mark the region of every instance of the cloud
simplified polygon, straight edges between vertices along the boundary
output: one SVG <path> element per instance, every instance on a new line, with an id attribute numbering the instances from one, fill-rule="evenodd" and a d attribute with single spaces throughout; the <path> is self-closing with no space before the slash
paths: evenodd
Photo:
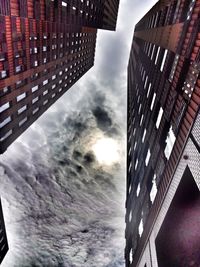
<path id="1" fill-rule="evenodd" d="M 108 114 L 108 112 L 107 112 L 100 107 L 98 105 L 96 108 L 92 110 L 92 112 L 96 120 L 97 124 L 97 125 L 101 130 L 106 131 L 110 126 L 111 128 L 112 122 L 112 121 Z"/>
<path id="2" fill-rule="evenodd" d="M 106 127 L 111 130 L 115 116 L 106 105 L 104 93 L 98 93 L 94 96 L 90 96 L 90 101 L 78 110 L 73 110 L 69 113 L 63 112 L 61 123 L 55 120 L 56 125 L 47 123 L 42 125 L 38 123 L 37 127 L 40 133 L 45 132 L 46 134 L 41 140 L 39 151 L 29 146 L 33 142 L 17 142 L 13 148 L 13 155 L 4 156 L 5 164 L 1 164 L 1 176 L 3 182 L 0 188 L 0 193 L 4 201 L 5 214 L 11 257 L 7 256 L 3 264 L 13 267 L 32 266 L 71 266 L 79 267 L 104 266 L 113 261 L 114 252 L 110 251 L 111 241 L 116 236 L 116 229 L 108 222 L 121 213 L 119 194 L 115 181 L 119 179 L 115 175 L 116 170 L 120 170 L 121 166 L 115 166 L 115 171 L 111 168 L 107 171 L 100 166 L 91 150 L 91 145 L 96 139 L 99 134 L 104 135 L 107 129 L 96 127 L 98 119 L 102 124 L 102 115 L 109 118 L 111 123 Z M 101 113 L 93 112 L 100 102 L 102 106 Z M 9 223 L 11 214 L 15 214 Z M 116 128 L 120 129 L 117 123 Z M 34 134 L 35 126 L 32 133 Z"/>
<path id="3" fill-rule="evenodd" d="M 89 165 L 93 163 L 94 161 L 95 163 L 95 156 L 93 152 L 90 151 L 88 152 L 84 155 L 84 164 L 87 164 L 85 165 L 89 164 Z"/>

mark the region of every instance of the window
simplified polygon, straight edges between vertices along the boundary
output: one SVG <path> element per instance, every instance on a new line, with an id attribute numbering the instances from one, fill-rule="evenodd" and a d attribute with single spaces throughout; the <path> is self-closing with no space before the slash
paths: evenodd
<path id="1" fill-rule="evenodd" d="M 134 128 L 133 135 L 132 136 L 134 137 L 136 132 L 136 128 Z"/>
<path id="2" fill-rule="evenodd" d="M 39 97 L 37 97 L 32 100 L 32 104 L 33 104 L 39 100 Z"/>
<path id="3" fill-rule="evenodd" d="M 160 69 L 161 73 L 163 70 L 166 59 L 168 51 L 166 48 L 165 50 L 162 61 Z"/>
<path id="4" fill-rule="evenodd" d="M 160 47 L 158 47 L 158 48 L 155 60 L 155 66 L 157 63 L 160 51 Z"/>
<path id="5" fill-rule="evenodd" d="M 136 193 L 137 197 L 139 196 L 141 188 L 140 185 L 140 184 L 139 182 Z"/>
<path id="6" fill-rule="evenodd" d="M 27 117 L 26 117 L 19 122 L 19 127 L 20 127 L 27 121 Z"/>
<path id="7" fill-rule="evenodd" d="M 166 147 L 164 152 L 167 159 L 169 159 L 170 156 L 175 142 L 176 138 L 173 132 L 172 127 L 172 125 L 169 130 L 166 142 Z"/>
<path id="8" fill-rule="evenodd" d="M 150 199 L 152 203 L 153 203 L 157 193 L 156 177 L 156 176 L 155 174 L 152 181 L 153 185 L 150 193 Z"/>
<path id="9" fill-rule="evenodd" d="M 140 114 L 142 105 L 141 103 L 139 106 L 138 114 Z M 140 99 L 140 96 L 139 97 Z"/>
<path id="10" fill-rule="evenodd" d="M 21 66 L 19 65 L 20 66 L 16 66 L 16 73 L 20 72 L 21 70 Z"/>
<path id="11" fill-rule="evenodd" d="M 46 90 L 43 92 L 43 96 L 47 94 L 48 92 L 48 90 Z"/>
<path id="12" fill-rule="evenodd" d="M 148 89 L 147 96 L 148 99 L 152 85 L 150 82 Z"/>
<path id="13" fill-rule="evenodd" d="M 150 16 L 148 23 L 148 28 L 150 28 L 151 24 L 151 20 L 152 18 Z"/>
<path id="14" fill-rule="evenodd" d="M 169 80 L 171 82 L 172 82 L 175 72 L 178 62 L 180 56 L 178 55 L 176 55 L 173 63 L 170 75 Z"/>
<path id="15" fill-rule="evenodd" d="M 187 14 L 187 19 L 188 21 L 191 17 L 195 3 L 195 0 L 192 0 L 190 4 L 188 13 Z"/>
<path id="16" fill-rule="evenodd" d="M 142 142 L 143 144 L 146 136 L 146 132 L 147 132 L 145 128 L 142 139 Z"/>
<path id="17" fill-rule="evenodd" d="M 185 82 L 184 83 L 184 87 L 183 85 L 182 89 L 184 92 L 186 96 L 187 94 L 188 98 L 191 98 L 193 90 L 194 90 L 194 87 L 197 79 L 195 79 L 192 83 L 190 79 L 189 82 L 187 78 Z"/>
<path id="18" fill-rule="evenodd" d="M 36 86 L 32 87 L 32 93 L 38 90 L 38 89 L 39 88 L 37 84 Z"/>
<path id="19" fill-rule="evenodd" d="M 129 222 L 131 222 L 132 218 L 132 209 L 129 214 Z"/>
<path id="20" fill-rule="evenodd" d="M 149 148 L 147 154 L 145 161 L 145 165 L 148 166 L 151 155 Z"/>
<path id="21" fill-rule="evenodd" d="M 134 145 L 134 151 L 136 149 L 137 145 L 137 140 Z"/>
<path id="22" fill-rule="evenodd" d="M 33 66 L 37 67 L 38 65 L 38 61 L 37 60 L 35 61 L 34 62 Z"/>
<path id="23" fill-rule="evenodd" d="M 48 79 L 43 81 L 43 85 L 44 85 L 48 84 Z"/>
<path id="24" fill-rule="evenodd" d="M 16 81 L 16 86 L 17 88 L 21 86 L 23 84 L 22 80 L 18 80 L 20 81 Z"/>
<path id="25" fill-rule="evenodd" d="M 139 226 L 139 230 L 138 228 L 139 232 L 140 238 L 142 236 L 143 230 L 143 220 L 141 219 Z M 143 213 L 142 214 L 143 216 Z"/>
<path id="26" fill-rule="evenodd" d="M 154 27 L 155 15 L 153 15 L 151 23 L 151 28 L 153 28 Z"/>
<path id="27" fill-rule="evenodd" d="M 137 169 L 138 165 L 138 160 L 137 158 L 135 165 L 135 171 Z"/>
<path id="28" fill-rule="evenodd" d="M 153 58 L 155 49 L 155 45 L 154 43 L 151 55 L 151 61 Z"/>
<path id="29" fill-rule="evenodd" d="M 132 149 L 131 146 L 130 146 L 128 154 L 130 157 Z"/>
<path id="30" fill-rule="evenodd" d="M 18 96 L 17 97 L 17 102 L 18 102 L 25 98 L 26 97 L 26 93 L 23 93 Z"/>
<path id="31" fill-rule="evenodd" d="M 35 113 L 39 111 L 39 107 L 37 107 L 37 108 L 33 110 L 32 114 L 34 115 Z"/>
<path id="32" fill-rule="evenodd" d="M 0 142 L 2 142 L 8 138 L 12 133 L 12 129 L 8 131 L 4 136 L 0 138 Z"/>
<path id="33" fill-rule="evenodd" d="M 129 262 L 132 263 L 133 259 L 133 250 L 132 247 L 129 253 Z"/>
<path id="34" fill-rule="evenodd" d="M 11 121 L 11 117 L 9 117 L 11 116 L 7 117 L 4 121 L 0 123 L 0 129 L 4 127 L 6 125 Z"/>
<path id="35" fill-rule="evenodd" d="M 156 27 L 157 25 L 158 17 L 159 13 L 157 11 L 156 16 L 153 27 Z"/>
<path id="36" fill-rule="evenodd" d="M 27 109 L 27 105 L 26 105 L 22 107 L 18 110 L 18 114 L 20 114 L 26 110 Z"/>
<path id="37" fill-rule="evenodd" d="M 137 100 L 138 105 L 139 104 L 140 98 L 141 97 L 140 94 Z M 141 104 L 140 105 L 141 107 Z"/>
<path id="38" fill-rule="evenodd" d="M 67 3 L 63 1 L 62 2 L 62 6 L 66 7 L 67 5 Z"/>
<path id="39" fill-rule="evenodd" d="M 128 193 L 130 194 L 132 189 L 132 186 L 130 182 Z"/>
<path id="40" fill-rule="evenodd" d="M 131 161 L 129 167 L 128 171 L 130 174 L 132 167 L 132 163 Z"/>
<path id="41" fill-rule="evenodd" d="M 4 111 L 10 107 L 10 103 L 8 102 L 6 103 L 1 106 L 0 107 L 0 113 Z"/>
<path id="42" fill-rule="evenodd" d="M 131 135 L 129 135 L 128 139 L 128 143 L 130 143 L 131 139 Z"/>
<path id="43" fill-rule="evenodd" d="M 148 77 L 147 75 L 145 81 L 144 85 L 144 89 L 146 89 L 147 81 L 148 81 Z"/>
<path id="44" fill-rule="evenodd" d="M 2 90 L 1 96 L 2 95 L 3 95 L 9 92 L 10 91 L 10 87 L 4 87 Z"/>
<path id="45" fill-rule="evenodd" d="M 142 77 L 143 82 L 146 74 L 146 71 L 144 70 Z"/>
<path id="46" fill-rule="evenodd" d="M 163 113 L 163 111 L 162 106 L 159 111 L 158 118 L 157 119 L 156 124 L 157 130 L 159 128 L 162 117 Z"/>
<path id="47" fill-rule="evenodd" d="M 5 57 L 2 53 L 0 56 L 0 62 L 4 61 L 5 59 Z"/>
<path id="48" fill-rule="evenodd" d="M 152 100 L 150 109 L 153 110 L 154 105 L 156 96 L 156 93 L 154 93 L 153 98 Z"/>
<path id="49" fill-rule="evenodd" d="M 142 125 L 144 117 L 144 115 L 142 114 L 140 122 L 140 127 Z"/>

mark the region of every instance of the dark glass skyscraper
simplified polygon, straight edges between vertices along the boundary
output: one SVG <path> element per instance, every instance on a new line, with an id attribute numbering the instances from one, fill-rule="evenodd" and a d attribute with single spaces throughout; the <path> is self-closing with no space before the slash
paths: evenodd
<path id="1" fill-rule="evenodd" d="M 1 263 L 6 254 L 8 250 L 8 244 L 6 234 L 4 222 L 2 210 L 1 203 L 1 199 L 0 202 L 0 263 Z"/>
<path id="2" fill-rule="evenodd" d="M 23 132 L 85 73 L 93 66 L 94 60 L 97 28 L 111 30 L 115 30 L 119 4 L 119 0 L 53 0 L 1 0 L 0 3 L 0 110 L 0 153 L 3 153 L 10 144 Z"/>
<path id="3" fill-rule="evenodd" d="M 126 266 L 140 267 L 198 266 L 200 261 L 199 255 L 200 247 L 199 219 L 200 209 L 200 118 L 200 13 L 200 0 L 160 1 L 141 19 L 136 26 L 130 56 L 128 68 L 128 123 L 127 158 L 127 189 L 126 212 L 126 245 L 125 252 Z"/>

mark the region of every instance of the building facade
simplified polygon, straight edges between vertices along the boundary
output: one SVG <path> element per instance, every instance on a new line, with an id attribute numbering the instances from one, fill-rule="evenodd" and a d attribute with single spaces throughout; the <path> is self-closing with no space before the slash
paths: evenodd
<path id="1" fill-rule="evenodd" d="M 4 221 L 3 216 L 1 203 L 1 199 L 0 202 L 0 265 L 2 261 L 6 254 L 8 250 L 8 244 L 6 234 Z"/>
<path id="2" fill-rule="evenodd" d="M 160 0 L 153 7 L 141 20 L 136 26 L 131 49 L 128 67 L 128 102 L 127 143 L 127 187 L 126 210 L 126 229 L 125 233 L 126 243 L 125 253 L 126 267 L 161 267 L 174 266 L 178 267 L 189 266 L 199 267 L 200 257 L 200 235 L 199 231 L 200 225 L 199 217 L 200 211 L 200 97 L 200 0 L 180 0 L 176 1 Z"/>
<path id="3" fill-rule="evenodd" d="M 0 3 L 0 106 L 0 153 L 3 153 L 10 144 L 22 133 L 81 77 L 93 66 L 94 62 L 97 28 L 111 30 L 115 30 L 119 3 L 119 0 L 67 0 L 63 1 L 59 0 L 1 0 Z"/>

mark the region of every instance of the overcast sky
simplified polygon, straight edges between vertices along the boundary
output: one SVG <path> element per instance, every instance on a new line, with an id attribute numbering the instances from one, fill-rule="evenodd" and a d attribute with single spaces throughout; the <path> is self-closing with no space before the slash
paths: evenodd
<path id="1" fill-rule="evenodd" d="M 126 73 L 133 33 L 135 23 L 145 14 L 156 1 L 150 0 L 143 1 L 131 0 L 121 0 L 116 32 L 104 31 L 98 31 L 95 64 L 93 68 L 83 77 L 21 136 L 8 149 L 0 159 L 0 193 L 2 200 L 5 221 L 10 249 L 2 265 L 4 267 L 28 267 L 32 266 L 43 267 L 47 266 L 82 267 L 124 267 L 124 227 L 125 175 L 126 105 Z M 108 157 L 105 162 L 101 158 L 104 151 Z M 116 157 L 111 156 L 106 149 L 113 151 Z M 113 143 L 110 149 L 106 141 Z"/>

